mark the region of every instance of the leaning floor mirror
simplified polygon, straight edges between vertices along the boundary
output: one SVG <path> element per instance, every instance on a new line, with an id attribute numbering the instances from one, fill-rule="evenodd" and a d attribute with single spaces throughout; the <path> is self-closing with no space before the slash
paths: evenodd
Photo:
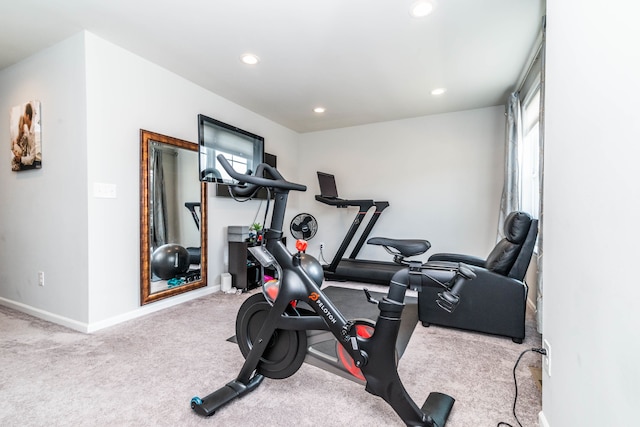
<path id="1" fill-rule="evenodd" d="M 207 285 L 207 211 L 206 184 L 198 180 L 198 144 L 147 131 L 141 129 L 140 200 L 141 233 L 140 238 L 141 264 L 141 301 L 142 305 L 199 288 Z"/>

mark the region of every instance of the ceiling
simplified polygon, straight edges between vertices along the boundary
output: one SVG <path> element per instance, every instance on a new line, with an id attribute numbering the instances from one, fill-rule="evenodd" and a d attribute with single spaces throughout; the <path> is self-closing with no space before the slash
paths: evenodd
<path id="1" fill-rule="evenodd" d="M 507 93 L 514 89 L 534 46 L 544 11 L 544 0 L 438 0 L 432 15 L 418 19 L 408 13 L 414 0 L 237 0 L 230 1 L 189 0 L 9 0 L 0 2 L 0 70 L 83 30 L 87 30 L 125 49 L 149 60 L 233 102 L 298 132 L 309 132 L 504 104 Z M 257 65 L 249 66 L 240 62 L 240 55 L 251 51 L 261 59 Z M 442 96 L 432 96 L 431 90 L 440 87 L 448 89 Z M 313 108 L 321 105 L 327 109 L 323 114 L 314 113 Z"/>

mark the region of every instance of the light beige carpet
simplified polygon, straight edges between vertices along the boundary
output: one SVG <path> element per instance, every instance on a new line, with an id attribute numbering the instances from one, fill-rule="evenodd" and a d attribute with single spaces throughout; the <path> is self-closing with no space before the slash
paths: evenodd
<path id="1" fill-rule="evenodd" d="M 235 313 L 247 295 L 220 294 L 211 295 L 88 335 L 40 320 L 0 306 L 0 425 L 5 426 L 257 426 L 399 426 L 404 424 L 383 400 L 365 392 L 361 385 L 305 363 L 295 375 L 285 380 L 265 379 L 257 390 L 223 408 L 211 418 L 198 417 L 188 406 L 193 395 L 204 396 L 236 377 L 243 361 L 238 346 L 226 340 L 235 333 Z M 514 392 L 512 369 L 517 358 L 524 349 L 541 346 L 530 316 L 524 345 L 518 345 L 508 339 L 432 326 L 426 329 L 418 323 L 400 361 L 398 370 L 406 388 L 420 407 L 431 390 L 447 393 L 456 399 L 447 427 L 495 426 L 501 420 L 517 425 L 511 414 Z M 529 367 L 540 367 L 540 354 L 527 353 L 518 367 L 519 394 L 517 411 L 523 426 L 536 426 L 541 404 L 540 391 Z"/>

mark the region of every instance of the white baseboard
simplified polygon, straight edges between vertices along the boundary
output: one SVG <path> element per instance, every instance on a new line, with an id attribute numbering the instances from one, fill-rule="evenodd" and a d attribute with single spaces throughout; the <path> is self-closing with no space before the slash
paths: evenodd
<path id="1" fill-rule="evenodd" d="M 67 327 L 80 332 L 87 332 L 87 323 L 81 322 L 40 309 L 18 302 L 0 297 L 0 305 L 2 305 L 27 314 L 40 319 Z"/>
<path id="2" fill-rule="evenodd" d="M 182 294 L 146 305 L 125 313 L 101 321 L 90 323 L 82 322 L 62 316 L 21 303 L 0 297 L 0 304 L 35 317 L 84 333 L 90 333 L 134 319 L 198 298 L 220 291 L 220 285 L 215 285 L 198 289 Z"/>
<path id="3" fill-rule="evenodd" d="M 145 305 L 129 312 L 100 321 L 88 324 L 85 332 L 90 333 L 150 314 L 194 299 L 214 293 L 220 290 L 220 285 L 215 286 L 209 286 L 201 288 L 169 298 L 163 299 L 156 302 Z"/>
<path id="4" fill-rule="evenodd" d="M 550 427 L 544 415 L 543 411 L 540 411 L 538 415 L 538 417 L 539 427 Z"/>

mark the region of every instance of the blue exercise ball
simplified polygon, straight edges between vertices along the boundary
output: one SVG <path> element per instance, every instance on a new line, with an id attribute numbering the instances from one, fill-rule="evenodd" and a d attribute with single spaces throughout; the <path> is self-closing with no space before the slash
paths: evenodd
<path id="1" fill-rule="evenodd" d="M 188 271 L 190 265 L 189 261 L 190 257 L 187 249 L 177 244 L 166 244 L 157 248 L 153 253 L 151 259 L 151 270 L 156 276 L 164 280 L 168 280 L 178 276 Z"/>

